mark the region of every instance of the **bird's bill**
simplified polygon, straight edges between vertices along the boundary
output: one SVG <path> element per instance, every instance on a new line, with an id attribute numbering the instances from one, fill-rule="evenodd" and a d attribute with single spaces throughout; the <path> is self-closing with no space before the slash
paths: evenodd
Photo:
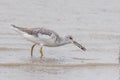
<path id="1" fill-rule="evenodd" d="M 86 48 L 82 46 L 82 45 L 75 41 L 73 41 L 74 46 L 75 45 L 84 51 L 86 51 Z"/>

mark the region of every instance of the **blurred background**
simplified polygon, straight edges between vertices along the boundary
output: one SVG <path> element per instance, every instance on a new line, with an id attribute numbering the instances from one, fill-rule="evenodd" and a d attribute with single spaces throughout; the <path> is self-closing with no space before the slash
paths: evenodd
<path id="1" fill-rule="evenodd" d="M 102 80 L 110 79 L 113 80 L 119 80 L 119 67 L 113 66 L 99 66 L 95 67 L 95 66 L 90 67 L 86 66 L 87 67 L 75 66 L 76 65 L 89 64 L 98 64 L 102 63 L 107 64 L 118 64 L 119 60 L 120 38 L 120 10 L 119 0 L 11 0 L 13 1 L 7 0 L 0 0 L 0 79 L 8 80 L 10 79 L 15 80 L 19 80 L 23 79 L 24 80 L 29 79 L 31 80 L 36 79 L 41 80 L 39 79 L 45 80 L 49 79 L 50 80 L 64 80 L 69 79 L 69 80 L 73 79 L 80 80 L 78 79 L 87 80 L 93 79 Z M 45 47 L 43 48 L 44 54 L 44 58 L 40 60 L 39 47 L 40 46 L 36 46 L 34 50 L 34 56 L 32 59 L 30 56 L 30 49 L 33 43 L 27 41 L 12 28 L 11 24 L 17 25 L 21 27 L 31 28 L 36 27 L 42 27 L 50 29 L 56 31 L 60 36 L 71 35 L 80 43 L 87 48 L 86 52 L 81 51 L 81 50 L 72 44 L 54 48 Z M 59 65 L 64 65 L 60 67 L 49 67 L 48 65 L 52 66 Z M 65 65 L 70 65 L 74 65 L 74 68 L 72 67 L 65 67 Z M 34 66 L 34 64 L 38 64 L 40 66 Z M 43 69 L 42 65 L 45 65 Z"/>

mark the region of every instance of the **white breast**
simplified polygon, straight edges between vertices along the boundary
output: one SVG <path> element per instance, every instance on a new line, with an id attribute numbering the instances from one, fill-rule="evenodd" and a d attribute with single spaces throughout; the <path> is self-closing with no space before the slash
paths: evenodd
<path id="1" fill-rule="evenodd" d="M 43 45 L 47 46 L 52 47 L 56 46 L 56 41 L 55 43 L 56 37 L 52 35 L 51 36 L 42 34 L 39 33 L 38 36 L 39 40 Z"/>

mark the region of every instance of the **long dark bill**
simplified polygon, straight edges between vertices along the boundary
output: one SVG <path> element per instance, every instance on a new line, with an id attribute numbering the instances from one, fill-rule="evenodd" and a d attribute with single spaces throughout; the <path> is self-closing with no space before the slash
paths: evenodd
<path id="1" fill-rule="evenodd" d="M 87 49 L 77 42 L 75 41 L 73 41 L 73 44 L 80 48 L 84 51 L 88 50 Z"/>

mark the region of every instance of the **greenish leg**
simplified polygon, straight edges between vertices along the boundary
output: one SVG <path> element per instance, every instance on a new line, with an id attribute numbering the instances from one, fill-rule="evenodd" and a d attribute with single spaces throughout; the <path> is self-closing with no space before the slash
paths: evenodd
<path id="1" fill-rule="evenodd" d="M 33 50 L 36 44 L 34 44 L 33 46 L 32 44 L 31 51 L 31 58 L 33 55 Z"/>
<path id="2" fill-rule="evenodd" d="M 43 56 L 42 46 L 40 49 L 40 53 L 41 57 L 40 55 L 41 59 Z"/>

